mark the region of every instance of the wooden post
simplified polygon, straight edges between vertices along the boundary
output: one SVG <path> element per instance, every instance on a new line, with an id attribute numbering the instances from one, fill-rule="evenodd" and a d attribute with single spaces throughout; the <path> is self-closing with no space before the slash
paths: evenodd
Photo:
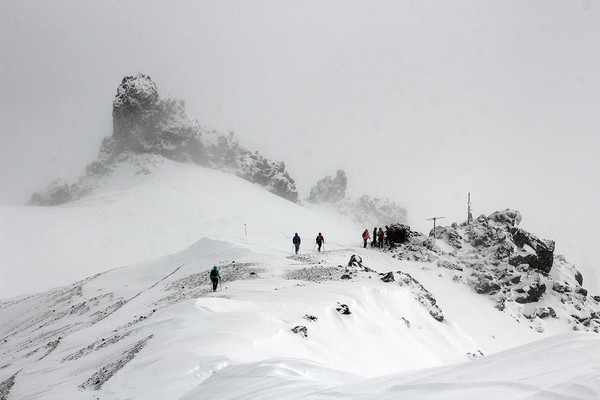
<path id="1" fill-rule="evenodd" d="M 428 219 L 429 220 L 433 220 L 434 224 L 434 240 L 436 240 L 437 239 L 436 234 L 436 223 L 437 219 L 442 219 L 446 217 L 433 217 Z"/>

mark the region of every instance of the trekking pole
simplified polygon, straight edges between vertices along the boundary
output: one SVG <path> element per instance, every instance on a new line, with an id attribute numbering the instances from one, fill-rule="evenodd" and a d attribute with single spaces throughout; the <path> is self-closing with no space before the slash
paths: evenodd
<path id="1" fill-rule="evenodd" d="M 222 280 L 223 279 L 219 279 L 220 292 L 221 290 L 222 292 L 222 282 L 221 284 Z"/>

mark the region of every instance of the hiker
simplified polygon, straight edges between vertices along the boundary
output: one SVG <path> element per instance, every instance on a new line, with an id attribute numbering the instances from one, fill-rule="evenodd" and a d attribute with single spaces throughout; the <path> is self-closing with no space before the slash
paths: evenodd
<path id="1" fill-rule="evenodd" d="M 320 232 L 316 238 L 316 244 L 318 245 L 318 249 L 319 253 L 321 251 L 321 247 L 324 242 L 324 238 Z"/>
<path id="2" fill-rule="evenodd" d="M 217 266 L 214 266 L 212 270 L 210 272 L 210 278 L 212 282 L 213 290 L 213 292 L 215 292 L 217 288 L 218 283 L 220 278 L 220 275 Z"/>
<path id="3" fill-rule="evenodd" d="M 376 244 L 377 238 L 377 227 L 374 227 L 373 230 L 373 239 L 371 243 L 371 247 L 374 248 Z"/>
<path id="4" fill-rule="evenodd" d="M 294 236 L 292 241 L 295 247 L 295 254 L 298 254 L 299 249 L 301 241 L 301 239 L 298 234 L 299 233 L 295 233 L 295 236 Z"/>
<path id="5" fill-rule="evenodd" d="M 383 228 L 379 228 L 378 237 L 378 246 L 379 248 L 383 248 L 384 234 L 384 233 L 382 229 Z"/>
<path id="6" fill-rule="evenodd" d="M 364 248 L 368 247 L 367 246 L 367 241 L 368 241 L 370 237 L 368 229 L 365 229 L 362 235 L 362 236 L 364 243 Z"/>
<path id="7" fill-rule="evenodd" d="M 390 227 L 389 232 L 387 237 L 388 241 L 389 248 L 392 249 L 394 248 L 394 240 L 393 240 L 395 233 L 394 234 L 394 229 Z"/>
<path id="8" fill-rule="evenodd" d="M 390 244 L 390 234 L 391 228 L 387 225 L 385 225 L 385 237 L 384 244 L 386 245 Z"/>

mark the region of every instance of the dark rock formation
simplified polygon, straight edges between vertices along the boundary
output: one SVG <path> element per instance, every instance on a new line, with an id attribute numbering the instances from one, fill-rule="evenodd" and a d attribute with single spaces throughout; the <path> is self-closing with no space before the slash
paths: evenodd
<path id="1" fill-rule="evenodd" d="M 340 304 L 339 302 L 337 308 L 336 306 L 336 311 L 343 315 L 350 315 L 351 313 L 348 306 L 345 304 Z"/>
<path id="2" fill-rule="evenodd" d="M 382 275 L 381 280 L 387 283 L 396 281 L 395 280 L 394 275 L 392 271 L 389 272 L 385 274 L 379 274 Z"/>
<path id="3" fill-rule="evenodd" d="M 308 334 L 308 331 L 306 326 L 297 326 L 291 329 L 293 333 L 299 334 L 305 338 L 307 338 Z"/>
<path id="4" fill-rule="evenodd" d="M 404 224 L 396 223 L 389 224 L 390 230 L 388 241 L 389 240 L 394 243 L 400 244 L 408 242 L 412 235 L 410 226 Z"/>
<path id="5" fill-rule="evenodd" d="M 552 240 L 540 240 L 534 235 L 519 228 L 513 228 L 511 231 L 513 241 L 520 251 L 509 258 L 509 263 L 514 266 L 527 263 L 530 267 L 548 274 L 553 266 L 555 244 Z"/>
<path id="6" fill-rule="evenodd" d="M 537 278 L 525 285 L 515 290 L 517 294 L 515 301 L 518 303 L 527 303 L 538 302 L 542 296 L 546 291 L 546 285 Z"/>

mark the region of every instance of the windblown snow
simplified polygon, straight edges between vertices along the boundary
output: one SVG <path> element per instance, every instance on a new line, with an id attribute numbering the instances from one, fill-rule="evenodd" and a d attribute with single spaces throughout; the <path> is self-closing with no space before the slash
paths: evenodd
<path id="1" fill-rule="evenodd" d="M 478 293 L 436 262 L 407 260 L 378 249 L 360 248 L 362 227 L 335 212 L 313 205 L 309 208 L 289 202 L 239 178 L 212 170 L 147 155 L 142 163 L 124 163 L 93 195 L 56 207 L 2 207 L 0 334 L 0 399 L 508 399 L 597 399 L 600 395 L 600 341 L 597 333 L 575 332 L 562 316 L 543 322 L 543 330 L 535 329 L 510 313 L 496 309 L 494 300 Z M 207 273 L 216 264 L 224 280 L 213 293 Z M 299 255 L 293 255 L 291 237 L 297 232 L 303 239 Z M 314 238 L 321 231 L 325 238 L 324 252 L 314 251 Z"/>

